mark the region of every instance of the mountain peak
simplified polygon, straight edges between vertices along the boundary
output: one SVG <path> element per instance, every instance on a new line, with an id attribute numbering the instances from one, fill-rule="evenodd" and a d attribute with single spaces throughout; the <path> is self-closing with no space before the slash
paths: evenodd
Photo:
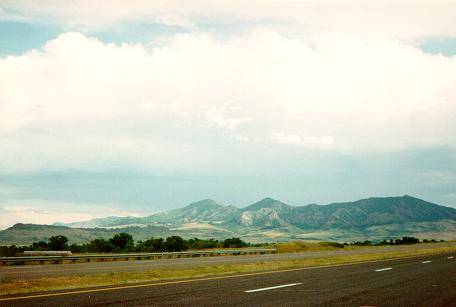
<path id="1" fill-rule="evenodd" d="M 265 198 L 255 203 L 244 208 L 244 211 L 251 211 L 258 210 L 264 208 L 271 208 L 269 209 L 278 208 L 288 207 L 290 206 L 278 200 L 268 197 Z"/>
<path id="2" fill-rule="evenodd" d="M 400 197 L 397 198 L 410 199 L 419 200 L 421 201 L 422 199 L 406 194 Z"/>
<path id="3" fill-rule="evenodd" d="M 223 206 L 219 204 L 215 201 L 211 199 L 204 199 L 190 204 L 185 208 L 190 209 L 203 209 L 205 210 L 219 208 Z"/>

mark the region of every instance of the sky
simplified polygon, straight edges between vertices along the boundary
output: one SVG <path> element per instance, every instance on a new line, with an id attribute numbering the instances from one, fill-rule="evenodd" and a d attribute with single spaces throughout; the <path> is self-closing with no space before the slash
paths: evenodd
<path id="1" fill-rule="evenodd" d="M 144 215 L 179 207 L 209 197 L 223 204 L 244 206 L 266 197 L 272 197 L 293 205 L 320 204 L 379 196 L 411 195 L 439 204 L 456 207 L 456 2 L 308 1 L 42 1 L 0 0 L 0 229 L 22 222 L 39 223 L 68 222 L 113 215 Z"/>

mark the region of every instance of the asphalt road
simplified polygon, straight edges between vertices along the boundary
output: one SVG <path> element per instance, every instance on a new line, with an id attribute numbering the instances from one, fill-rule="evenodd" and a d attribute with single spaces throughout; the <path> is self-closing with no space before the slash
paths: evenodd
<path id="1" fill-rule="evenodd" d="M 295 253 L 287 254 L 247 255 L 233 256 L 228 256 L 189 258 L 166 259 L 158 260 L 121 261 L 115 262 L 95 262 L 89 263 L 67 264 L 34 265 L 12 266 L 0 266 L 0 280 L 27 280 L 44 277 L 71 276 L 89 275 L 94 274 L 131 271 L 136 271 L 173 268 L 189 268 L 207 265 L 251 263 L 262 261 L 287 260 L 313 258 L 323 257 L 337 255 L 364 254 L 407 250 L 407 251 L 419 249 L 433 248 L 441 246 L 456 245 L 455 241 L 446 243 L 430 244 L 423 244 L 404 246 L 386 246 L 374 248 L 363 248 L 359 249 L 316 252 Z"/>
<path id="2" fill-rule="evenodd" d="M 456 306 L 456 257 L 454 253 L 421 257 L 326 267 L 296 269 L 285 271 L 248 274 L 192 280 L 103 288 L 46 293 L 42 296 L 36 295 L 13 300 L 0 298 L 0 306 L 102 306 L 108 305 L 123 306 L 292 306 Z"/>

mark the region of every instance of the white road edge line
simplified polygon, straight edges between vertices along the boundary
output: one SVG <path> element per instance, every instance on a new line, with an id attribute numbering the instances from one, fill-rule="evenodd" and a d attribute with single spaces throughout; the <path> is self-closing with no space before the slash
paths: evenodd
<path id="1" fill-rule="evenodd" d="M 428 261 L 424 261 L 422 262 L 423 264 L 430 263 L 432 262 L 429 260 Z"/>
<path id="2" fill-rule="evenodd" d="M 375 270 L 375 272 L 378 272 L 390 270 L 393 268 L 391 267 L 387 267 L 389 268 L 384 268 Z"/>
<path id="3" fill-rule="evenodd" d="M 449 256 L 448 259 L 453 259 L 454 257 L 453 256 Z"/>
<path id="4" fill-rule="evenodd" d="M 302 284 L 303 283 L 290 283 L 292 284 L 287 284 L 276 286 L 269 287 L 256 289 L 250 290 L 243 291 L 246 293 L 250 293 L 263 291 L 275 289 L 281 288 L 294 286 Z"/>

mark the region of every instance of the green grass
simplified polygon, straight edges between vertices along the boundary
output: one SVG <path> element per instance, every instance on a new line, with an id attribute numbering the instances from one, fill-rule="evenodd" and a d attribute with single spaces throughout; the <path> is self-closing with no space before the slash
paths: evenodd
<path id="1" fill-rule="evenodd" d="M 264 271 L 274 271 L 287 269 L 350 263 L 398 258 L 405 257 L 450 252 L 456 252 L 456 246 L 448 246 L 429 249 L 421 249 L 410 251 L 399 251 L 379 253 L 362 254 L 340 255 L 319 258 L 278 261 L 266 261 L 241 264 L 227 264 L 221 265 L 203 266 L 187 269 L 166 269 L 150 270 L 130 272 L 115 272 L 92 275 L 78 276 L 49 277 L 36 279 L 15 281 L 4 279 L 0 281 L 0 295 L 27 293 L 42 291 L 70 289 L 100 286 L 134 284 L 132 283 L 150 282 L 191 278 L 197 278 Z M 306 247 L 316 248 L 312 243 Z M 288 243 L 287 248 L 292 249 Z M 330 246 L 327 248 L 335 248 Z"/>

